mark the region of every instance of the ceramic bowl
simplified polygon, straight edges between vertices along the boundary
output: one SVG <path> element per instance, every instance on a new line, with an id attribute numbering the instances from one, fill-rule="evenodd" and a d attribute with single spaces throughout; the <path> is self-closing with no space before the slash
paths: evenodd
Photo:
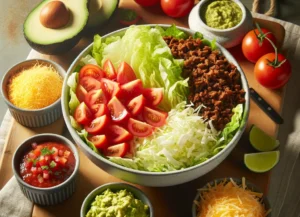
<path id="1" fill-rule="evenodd" d="M 92 151 L 89 147 L 79 136 L 71 124 L 68 102 L 70 89 L 67 83 L 68 78 L 74 71 L 81 59 L 91 52 L 93 44 L 92 43 L 78 55 L 68 70 L 63 86 L 62 100 L 63 116 L 68 129 L 72 137 L 79 146 L 83 152 L 90 160 L 104 171 L 123 180 L 145 186 L 171 186 L 187 182 L 197 178 L 209 172 L 219 165 L 230 153 L 236 145 L 244 132 L 249 113 L 249 90 L 247 80 L 242 69 L 232 55 L 223 47 L 217 44 L 218 49 L 224 54 L 228 61 L 234 64 L 237 68 L 241 75 L 241 80 L 242 86 L 245 91 L 245 100 L 243 118 L 240 128 L 237 131 L 232 140 L 224 149 L 214 156 L 206 161 L 200 164 L 187 168 L 175 171 L 167 172 L 150 172 L 131 169 L 117 164 L 110 161 L 104 157 Z M 103 40 L 110 36 L 123 35 L 128 28 L 123 28 L 125 29 L 118 30 L 102 37 Z M 192 36 L 195 32 L 189 29 L 178 27 L 181 30 Z M 169 27 L 171 25 L 166 25 L 160 24 L 159 26 L 163 28 Z M 156 27 L 156 24 L 150 26 Z"/>
<path id="2" fill-rule="evenodd" d="M 95 198 L 98 194 L 99 195 L 106 190 L 109 189 L 114 192 L 120 190 L 126 189 L 134 195 L 134 197 L 140 200 L 145 204 L 149 206 L 149 212 L 150 210 L 149 217 L 154 217 L 154 214 L 153 207 L 150 201 L 146 195 L 139 189 L 131 185 L 124 183 L 109 183 L 107 184 L 101 185 L 101 186 L 93 190 L 85 199 L 81 207 L 80 216 L 81 217 L 85 217 L 89 209 L 92 202 Z"/>
<path id="3" fill-rule="evenodd" d="M 253 21 L 251 13 L 239 0 L 232 0 L 241 8 L 242 12 L 242 19 L 239 24 L 231 28 L 225 29 L 218 29 L 207 26 L 205 23 L 202 15 L 205 13 L 205 7 L 214 0 L 201 0 L 192 10 L 189 15 L 188 21 L 190 29 L 197 31 L 203 34 L 207 38 L 211 40 L 214 39 L 221 45 L 226 48 L 230 48 L 235 46 L 241 43 L 244 36 L 248 32 L 253 28 Z"/>
<path id="4" fill-rule="evenodd" d="M 10 79 L 13 75 L 25 69 L 33 66 L 38 63 L 40 64 L 52 66 L 58 72 L 63 79 L 66 73 L 61 66 L 54 62 L 49 60 L 37 59 L 29 59 L 31 60 L 26 60 L 19 63 L 10 68 L 5 74 L 2 80 L 2 94 L 5 102 L 8 107 L 11 114 L 14 118 L 17 121 L 21 124 L 27 127 L 40 127 L 51 124 L 59 118 L 60 118 L 62 113 L 61 108 L 60 98 L 49 106 L 39 109 L 34 110 L 24 109 L 19 108 L 12 104 L 8 99 L 7 87 Z"/>
<path id="5" fill-rule="evenodd" d="M 227 178 L 222 178 L 214 180 L 208 183 L 200 189 L 207 189 L 208 187 L 208 185 L 213 186 L 217 183 L 223 182 L 225 180 L 226 182 L 230 181 L 230 177 L 225 177 Z M 250 182 L 246 180 L 245 185 L 246 183 L 247 188 L 255 192 L 262 193 L 262 192 L 257 186 Z M 264 194 L 262 198 L 262 203 L 265 207 L 268 211 L 271 207 L 268 199 Z M 197 217 L 197 205 L 193 202 L 192 209 L 192 217 Z M 232 179 L 236 184 L 241 185 L 242 183 L 242 179 L 238 178 L 232 178 Z M 199 201 L 201 192 L 199 190 L 193 201 L 195 201 Z M 271 213 L 266 216 L 267 217 L 271 217 Z"/>
<path id="6" fill-rule="evenodd" d="M 79 167 L 79 155 L 76 146 L 69 140 L 59 135 L 53 134 L 40 134 L 35 136 L 31 137 L 23 142 L 17 149 L 14 154 L 12 164 L 13 172 L 16 179 L 23 193 L 28 199 L 37 204 L 42 205 L 53 205 L 61 203 L 67 199 L 72 196 L 75 191 L 76 180 L 78 175 Z M 48 141 L 57 142 L 63 144 L 70 148 L 74 155 L 76 161 L 74 170 L 70 177 L 62 183 L 56 186 L 47 188 L 42 188 L 33 186 L 26 183 L 20 176 L 20 163 L 25 153 L 32 149 L 32 143 L 50 142 Z"/>

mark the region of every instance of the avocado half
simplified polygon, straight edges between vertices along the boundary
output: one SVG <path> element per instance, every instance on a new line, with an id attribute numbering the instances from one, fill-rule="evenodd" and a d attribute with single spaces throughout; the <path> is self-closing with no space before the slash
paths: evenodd
<path id="1" fill-rule="evenodd" d="M 89 16 L 88 5 L 88 0 L 64 0 L 62 1 L 69 10 L 71 15 L 68 24 L 63 27 L 57 29 L 53 29 L 44 27 L 40 21 L 40 14 L 45 5 L 54 0 L 44 0 L 33 9 L 29 14 L 26 19 L 24 23 L 23 30 L 25 38 L 31 47 L 41 53 L 53 55 L 54 54 L 59 54 L 67 52 L 75 46 L 81 38 L 81 34 L 83 31 L 88 21 Z"/>
<path id="2" fill-rule="evenodd" d="M 87 25 L 88 28 L 91 28 L 99 26 L 106 22 L 113 14 L 116 9 L 118 8 L 119 0 L 90 0 L 89 3 L 89 19 Z"/>

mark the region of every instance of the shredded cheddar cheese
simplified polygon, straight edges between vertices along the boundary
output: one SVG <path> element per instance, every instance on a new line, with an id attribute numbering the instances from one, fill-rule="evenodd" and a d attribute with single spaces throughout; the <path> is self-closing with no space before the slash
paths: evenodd
<path id="1" fill-rule="evenodd" d="M 265 207 L 261 202 L 262 194 L 260 193 L 254 192 L 246 188 L 245 180 L 242 181 L 242 186 L 237 185 L 231 178 L 230 182 L 225 180 L 217 185 L 217 183 L 213 186 L 208 185 L 208 189 L 201 189 L 200 201 L 195 201 L 198 208 L 198 212 L 197 217 L 265 217 L 269 214 L 271 210 L 266 211 Z"/>
<path id="2" fill-rule="evenodd" d="M 11 77 L 8 87 L 8 97 L 9 101 L 17 107 L 24 109 L 34 110 L 39 109 L 46 107 L 50 105 L 60 98 L 61 94 L 63 79 L 53 67 L 44 65 L 37 64 L 30 68 L 24 70 Z"/>

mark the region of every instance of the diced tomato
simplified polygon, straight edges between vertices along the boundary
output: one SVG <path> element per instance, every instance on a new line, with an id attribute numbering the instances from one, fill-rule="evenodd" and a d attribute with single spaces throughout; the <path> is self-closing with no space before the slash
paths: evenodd
<path id="1" fill-rule="evenodd" d="M 37 177 L 39 183 L 43 183 L 44 181 L 43 177 L 40 175 Z"/>
<path id="2" fill-rule="evenodd" d="M 43 170 L 42 169 L 41 167 L 37 167 L 37 173 L 40 174 L 41 174 Z"/>
<path id="3" fill-rule="evenodd" d="M 60 157 L 59 162 L 60 164 L 64 166 L 66 164 L 67 160 L 66 158 L 62 157 Z"/>
<path id="4" fill-rule="evenodd" d="M 114 145 L 107 148 L 104 152 L 104 153 L 106 156 L 119 157 L 124 157 L 128 151 L 129 149 L 129 144 L 127 143 L 123 143 L 115 145 Z"/>
<path id="5" fill-rule="evenodd" d="M 34 174 L 38 174 L 37 167 L 31 167 L 31 172 Z"/>
<path id="6" fill-rule="evenodd" d="M 163 88 L 146 88 L 143 90 L 143 94 L 146 99 L 146 103 L 149 105 L 154 106 L 156 106 L 162 101 L 163 97 Z"/>
<path id="7" fill-rule="evenodd" d="M 26 161 L 24 165 L 25 165 L 25 168 L 29 169 L 33 166 L 33 162 L 30 160 L 31 161 Z"/>
<path id="8" fill-rule="evenodd" d="M 43 173 L 43 179 L 49 179 L 50 178 L 49 171 L 48 170 L 44 170 Z"/>
<path id="9" fill-rule="evenodd" d="M 163 126 L 166 122 L 166 119 L 168 115 L 166 112 L 155 110 L 148 107 L 144 107 L 143 114 L 143 116 L 146 122 L 151 125 L 155 127 L 159 127 Z"/>
<path id="10" fill-rule="evenodd" d="M 112 81 L 108 79 L 103 78 L 101 81 L 102 86 L 101 86 L 106 95 L 110 97 L 117 96 L 120 92 L 120 87 L 119 83 Z"/>
<path id="11" fill-rule="evenodd" d="M 41 166 L 45 166 L 47 164 L 46 160 L 44 156 L 40 156 L 39 161 L 39 165 Z"/>
<path id="12" fill-rule="evenodd" d="M 82 85 L 78 84 L 76 90 L 76 95 L 79 101 L 82 102 L 83 102 L 86 96 L 87 92 Z"/>
<path id="13" fill-rule="evenodd" d="M 112 63 L 108 58 L 104 63 L 103 66 L 104 71 L 106 75 L 106 77 L 112 80 L 116 78 L 117 76 L 115 69 Z"/>
<path id="14" fill-rule="evenodd" d="M 47 164 L 50 163 L 51 159 L 51 156 L 48 155 L 44 156 L 44 157 Z"/>
<path id="15" fill-rule="evenodd" d="M 89 133 L 95 135 L 95 134 L 99 134 L 104 128 L 108 124 L 109 120 L 107 116 L 108 115 L 103 115 L 103 116 L 95 118 L 89 125 L 85 125 L 85 130 Z"/>
<path id="16" fill-rule="evenodd" d="M 91 122 L 91 119 L 92 115 L 89 109 L 83 101 L 75 110 L 74 117 L 76 121 L 80 124 L 87 124 Z"/>
<path id="17" fill-rule="evenodd" d="M 115 122 L 121 122 L 125 120 L 130 116 L 128 112 L 124 106 L 119 100 L 118 98 L 114 96 L 109 102 L 107 105 L 109 111 L 112 119 Z"/>
<path id="18" fill-rule="evenodd" d="M 100 81 L 105 75 L 104 71 L 98 66 L 96 65 L 90 64 L 88 64 L 84 66 L 80 69 L 79 75 L 79 79 L 83 79 L 82 78 L 87 76 L 92 77 Z"/>
<path id="19" fill-rule="evenodd" d="M 127 99 L 132 99 L 132 98 L 137 96 L 143 93 L 143 85 L 141 80 L 140 79 L 136 79 L 136 80 L 129 82 L 125 84 L 121 85 L 121 93 L 122 97 L 129 98 Z"/>
<path id="20" fill-rule="evenodd" d="M 125 62 L 123 60 L 119 66 L 117 70 L 117 80 L 121 85 L 132 81 L 137 79 L 137 78 L 131 66 Z"/>
<path id="21" fill-rule="evenodd" d="M 63 150 L 59 150 L 58 153 L 58 154 L 61 158 L 64 154 L 64 151 Z"/>
<path id="22" fill-rule="evenodd" d="M 133 138 L 132 134 L 130 134 L 127 130 L 122 127 L 118 125 L 110 125 L 108 128 L 107 132 L 107 136 L 108 136 L 110 142 L 114 144 L 123 142 L 131 140 Z"/>
<path id="23" fill-rule="evenodd" d="M 103 149 L 107 148 L 108 144 L 108 143 L 107 139 L 105 135 L 93 135 L 95 136 L 90 136 L 89 135 L 88 140 L 94 144 L 97 149 Z"/>
<path id="24" fill-rule="evenodd" d="M 66 150 L 65 150 L 63 155 L 67 160 L 69 156 L 70 156 L 71 152 Z"/>
<path id="25" fill-rule="evenodd" d="M 81 79 L 79 79 L 79 84 L 82 85 L 83 88 L 88 92 L 92 90 L 100 89 L 101 87 L 101 82 L 92 77 L 88 76 L 86 76 Z"/>
<path id="26" fill-rule="evenodd" d="M 88 93 L 85 98 L 85 102 L 87 106 L 91 109 L 94 104 L 98 104 L 102 103 L 106 104 L 107 103 L 107 99 L 102 89 L 97 89 L 99 90 L 93 90 L 89 92 Z"/>
<path id="27" fill-rule="evenodd" d="M 132 118 L 130 118 L 128 122 L 128 128 L 129 132 L 133 134 L 134 136 L 141 137 L 146 137 L 153 133 L 153 127 L 150 125 L 146 123 L 136 120 Z"/>
<path id="28" fill-rule="evenodd" d="M 145 105 L 146 101 L 146 100 L 143 95 L 140 95 L 134 98 L 128 103 L 127 108 L 130 113 L 134 116 L 136 116 L 141 113 Z"/>
<path id="29" fill-rule="evenodd" d="M 52 147 L 52 153 L 53 151 L 52 155 L 54 156 L 58 155 L 58 149 L 56 147 Z"/>
<path id="30" fill-rule="evenodd" d="M 37 158 L 38 154 L 37 156 L 34 151 L 32 151 L 28 153 L 28 157 L 33 160 L 36 158 Z M 40 150 L 38 150 L 38 151 L 40 155 Z"/>
<path id="31" fill-rule="evenodd" d="M 99 117 L 105 115 L 109 115 L 109 112 L 107 106 L 104 104 L 95 104 L 91 106 L 91 109 L 94 114 L 95 117 Z"/>

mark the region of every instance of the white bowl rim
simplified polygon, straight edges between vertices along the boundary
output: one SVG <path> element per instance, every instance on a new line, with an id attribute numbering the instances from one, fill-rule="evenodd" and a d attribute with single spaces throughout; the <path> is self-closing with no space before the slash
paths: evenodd
<path id="1" fill-rule="evenodd" d="M 248 83 L 245 75 L 242 69 L 238 63 L 232 55 L 222 46 L 216 42 L 217 47 L 227 52 L 231 55 L 235 65 L 240 73 L 242 82 L 247 86 L 242 88 L 246 91 L 245 96 L 246 102 L 244 103 L 243 116 L 241 122 L 242 122 L 240 127 L 235 134 L 231 141 L 227 144 L 225 148 L 212 157 L 201 163 L 193 166 L 178 170 L 165 172 L 153 172 L 131 169 L 112 162 L 107 159 L 96 153 L 91 149 L 88 146 L 79 136 L 71 125 L 69 118 L 69 112 L 67 112 L 65 107 L 65 103 L 64 99 L 68 96 L 69 92 L 69 88 L 67 84 L 68 77 L 73 71 L 80 59 L 90 51 L 93 45 L 93 42 L 85 48 L 76 58 L 72 63 L 69 68 L 65 77 L 62 93 L 62 110 L 64 119 L 71 136 L 80 142 L 78 145 L 94 157 L 110 166 L 115 167 L 121 170 L 126 172 L 130 172 L 134 174 L 148 176 L 170 176 L 172 175 L 190 171 L 197 169 L 199 167 L 207 164 L 214 160 L 224 153 L 229 147 L 233 145 L 234 141 L 240 139 L 246 127 L 249 115 L 250 104 L 249 89 Z M 102 39 L 106 38 L 113 35 L 121 34 L 129 28 L 127 27 L 112 32 L 103 36 Z M 159 26 L 165 28 L 170 27 L 170 24 L 148 24 L 143 26 L 148 26 L 152 27 Z M 196 31 L 182 27 L 176 26 L 179 29 L 189 34 L 194 34 Z"/>

